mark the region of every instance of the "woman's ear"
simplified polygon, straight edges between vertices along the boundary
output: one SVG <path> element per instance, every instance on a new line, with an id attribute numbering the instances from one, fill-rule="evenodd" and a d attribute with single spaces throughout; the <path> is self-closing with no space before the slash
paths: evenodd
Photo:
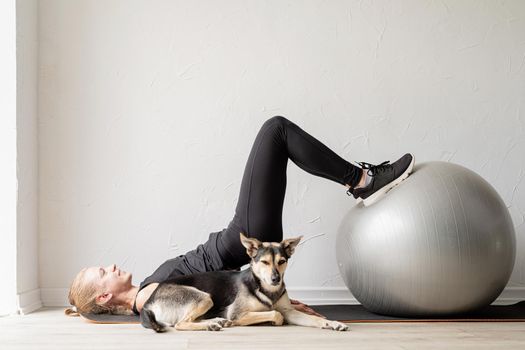
<path id="1" fill-rule="evenodd" d="M 97 304 L 102 305 L 106 304 L 108 302 L 112 299 L 113 295 L 112 293 L 108 293 L 104 292 L 104 293 L 97 296 L 96 299 Z"/>
<path id="2" fill-rule="evenodd" d="M 261 244 L 261 242 L 255 238 L 248 238 L 241 232 L 240 231 L 240 236 L 241 242 L 243 245 L 247 250 L 247 254 L 252 258 L 256 256 L 257 252 L 258 249 Z"/>
<path id="3" fill-rule="evenodd" d="M 299 236 L 300 237 L 286 239 L 281 242 L 281 244 L 287 255 L 289 258 L 294 252 L 295 248 L 300 241 L 302 239 L 303 235 Z"/>

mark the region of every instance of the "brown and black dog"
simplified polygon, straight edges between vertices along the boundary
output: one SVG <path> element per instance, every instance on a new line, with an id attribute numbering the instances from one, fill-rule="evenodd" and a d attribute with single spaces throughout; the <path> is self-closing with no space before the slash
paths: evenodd
<path id="1" fill-rule="evenodd" d="M 346 332 L 350 328 L 341 322 L 328 320 L 298 311 L 293 307 L 287 294 L 283 279 L 287 264 L 302 236 L 283 240 L 279 243 L 271 242 L 261 242 L 254 238 L 247 238 L 241 231 L 240 238 L 251 259 L 250 267 L 241 271 L 214 271 L 181 276 L 159 284 L 145 304 L 140 314 L 141 324 L 147 328 L 151 328 L 157 332 L 164 332 L 168 326 L 180 330 L 220 330 L 224 327 L 235 326 L 244 326 L 266 322 L 270 322 L 274 325 L 288 324 L 323 328 Z"/>

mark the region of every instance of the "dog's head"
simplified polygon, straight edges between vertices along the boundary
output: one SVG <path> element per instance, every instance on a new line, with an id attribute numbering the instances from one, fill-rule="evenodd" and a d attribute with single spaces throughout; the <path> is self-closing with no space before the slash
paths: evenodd
<path id="1" fill-rule="evenodd" d="M 241 242 L 247 250 L 247 254 L 251 257 L 251 267 L 254 274 L 264 283 L 269 286 L 280 286 L 282 283 L 288 260 L 294 252 L 295 248 L 303 236 L 283 240 L 279 243 L 275 242 L 262 242 L 254 238 L 248 238 L 241 232 L 240 234 Z"/>

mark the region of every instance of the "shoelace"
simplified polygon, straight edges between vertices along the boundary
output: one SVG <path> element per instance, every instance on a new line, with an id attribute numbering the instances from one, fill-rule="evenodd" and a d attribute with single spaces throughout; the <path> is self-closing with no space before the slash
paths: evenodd
<path id="1" fill-rule="evenodd" d="M 388 164 L 391 162 L 388 160 L 376 165 L 365 162 L 355 162 L 358 164 L 364 169 L 366 169 L 369 176 L 374 176 L 379 173 L 384 172 L 391 169 L 392 168 L 392 164 Z M 352 195 L 351 189 L 348 189 L 346 192 L 348 196 Z"/>
<path id="2" fill-rule="evenodd" d="M 393 164 L 389 164 L 389 160 L 386 161 L 382 162 L 381 164 L 375 165 L 369 163 L 363 162 L 357 162 L 363 169 L 367 169 L 367 174 L 371 176 L 374 176 L 379 173 L 384 172 L 391 169 Z"/>

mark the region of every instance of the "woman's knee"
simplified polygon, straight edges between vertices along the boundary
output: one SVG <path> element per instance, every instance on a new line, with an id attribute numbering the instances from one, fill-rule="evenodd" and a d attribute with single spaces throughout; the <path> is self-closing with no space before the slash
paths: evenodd
<path id="1" fill-rule="evenodd" d="M 263 130 L 272 129 L 276 132 L 284 135 L 285 133 L 286 127 L 290 122 L 288 119 L 282 116 L 273 116 L 265 121 L 265 123 L 261 126 L 260 130 L 262 131 Z"/>
<path id="2" fill-rule="evenodd" d="M 263 126 L 274 125 L 284 125 L 288 123 L 289 121 L 288 119 L 282 116 L 274 116 L 270 118 L 266 120 L 266 121 L 263 125 Z"/>

